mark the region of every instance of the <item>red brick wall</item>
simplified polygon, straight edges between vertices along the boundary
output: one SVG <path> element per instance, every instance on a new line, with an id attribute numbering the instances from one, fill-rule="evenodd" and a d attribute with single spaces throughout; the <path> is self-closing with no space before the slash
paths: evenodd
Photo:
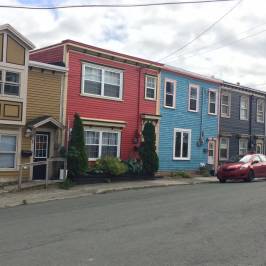
<path id="1" fill-rule="evenodd" d="M 121 139 L 121 159 L 128 159 L 128 157 L 134 156 L 134 147 L 133 140 L 135 135 L 136 129 L 141 130 L 141 123 L 140 114 L 143 113 L 156 114 L 156 101 L 145 100 L 144 96 L 145 90 L 145 74 L 158 75 L 157 71 L 142 68 L 140 73 L 140 68 L 138 67 L 92 56 L 73 51 L 69 51 L 69 74 L 68 85 L 67 108 L 67 117 L 70 127 L 72 126 L 73 116 L 75 112 L 79 113 L 81 117 L 102 119 L 119 120 L 127 122 L 126 127 L 122 130 Z M 100 99 L 91 97 L 81 96 L 81 90 L 82 62 L 80 61 L 85 61 L 103 65 L 124 70 L 123 83 L 123 97 L 122 101 L 109 100 L 105 99 Z M 139 83 L 140 85 L 140 104 L 138 108 L 138 95 Z M 140 76 L 140 83 L 139 80 L 139 74 Z M 138 117 L 139 119 L 139 126 L 138 123 Z"/>
<path id="2" fill-rule="evenodd" d="M 63 62 L 63 55 L 64 47 L 63 45 L 59 45 L 59 46 L 48 48 L 38 51 L 32 51 L 30 54 L 30 60 L 32 60 L 44 63 L 48 63 Z"/>

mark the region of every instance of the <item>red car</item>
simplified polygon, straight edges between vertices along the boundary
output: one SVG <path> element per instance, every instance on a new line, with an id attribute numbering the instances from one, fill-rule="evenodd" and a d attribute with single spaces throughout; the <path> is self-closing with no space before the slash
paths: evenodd
<path id="1" fill-rule="evenodd" d="M 248 154 L 243 157 L 243 158 L 239 160 L 239 162 L 232 163 L 228 163 L 224 164 L 218 168 L 217 175 L 217 177 L 221 183 L 225 183 L 227 179 L 228 180 L 237 180 L 241 179 L 247 182 L 251 182 L 254 178 L 261 178 L 266 177 L 266 156 L 261 154 Z"/>

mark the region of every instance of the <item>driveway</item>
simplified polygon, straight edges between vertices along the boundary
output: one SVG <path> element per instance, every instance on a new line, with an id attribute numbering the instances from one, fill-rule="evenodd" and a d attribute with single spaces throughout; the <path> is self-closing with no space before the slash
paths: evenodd
<path id="1" fill-rule="evenodd" d="M 71 199 L 0 209 L 0 265 L 9 266 L 50 265 L 48 266 L 89 265 L 134 266 L 141 265 L 145 266 L 200 265 L 266 265 L 266 182 L 255 182 L 253 183 L 205 184 L 135 190 Z"/>

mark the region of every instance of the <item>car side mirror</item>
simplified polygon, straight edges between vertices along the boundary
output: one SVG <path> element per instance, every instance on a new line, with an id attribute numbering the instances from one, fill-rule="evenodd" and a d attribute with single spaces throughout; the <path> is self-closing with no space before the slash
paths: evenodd
<path id="1" fill-rule="evenodd" d="M 256 160 L 252 162 L 252 165 L 260 163 L 258 162 L 260 161 Z"/>

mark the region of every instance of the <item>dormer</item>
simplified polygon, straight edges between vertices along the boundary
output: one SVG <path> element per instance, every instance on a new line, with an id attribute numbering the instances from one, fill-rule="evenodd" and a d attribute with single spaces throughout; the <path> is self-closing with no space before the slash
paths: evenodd
<path id="1" fill-rule="evenodd" d="M 27 90 L 28 69 L 29 59 L 29 50 L 34 49 L 34 45 L 26 38 L 17 31 L 9 24 L 0 25 L 0 123 L 11 124 L 25 124 L 25 117 Z"/>

